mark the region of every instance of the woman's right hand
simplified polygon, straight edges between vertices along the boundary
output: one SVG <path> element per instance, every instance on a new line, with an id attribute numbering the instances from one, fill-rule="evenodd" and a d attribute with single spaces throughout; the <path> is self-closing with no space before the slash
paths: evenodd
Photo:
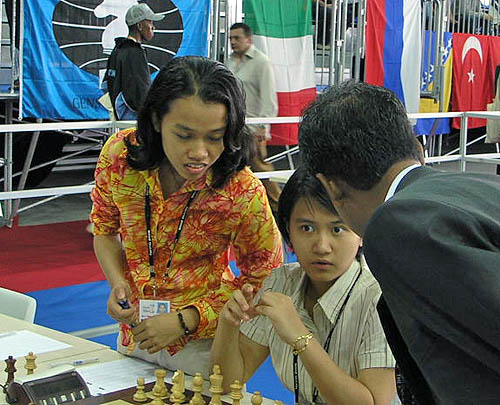
<path id="1" fill-rule="evenodd" d="M 128 283 L 124 281 L 125 282 L 118 283 L 113 286 L 110 293 L 107 304 L 107 313 L 115 320 L 121 323 L 129 324 L 133 324 L 137 322 L 137 313 L 136 309 L 132 306 L 130 304 L 131 291 Z M 124 309 L 118 302 L 125 302 L 129 302 L 129 309 Z"/>
<path id="2" fill-rule="evenodd" d="M 258 315 L 255 311 L 253 302 L 254 298 L 254 287 L 250 284 L 244 284 L 240 290 L 235 290 L 232 295 L 223 308 L 221 312 L 220 319 L 238 327 L 242 321 L 247 321 Z"/>

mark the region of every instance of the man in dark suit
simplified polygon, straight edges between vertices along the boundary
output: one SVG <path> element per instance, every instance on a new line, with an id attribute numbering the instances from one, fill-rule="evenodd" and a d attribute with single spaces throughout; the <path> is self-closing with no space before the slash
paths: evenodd
<path id="1" fill-rule="evenodd" d="M 345 82 L 322 95 L 305 111 L 299 134 L 299 144 L 304 164 L 320 179 L 343 220 L 364 239 L 364 251 L 369 267 L 379 282 L 383 293 L 378 309 L 387 337 L 400 368 L 420 404 L 500 404 L 500 181 L 496 175 L 442 172 L 419 164 L 419 152 L 404 106 L 390 90 L 362 83 Z"/>

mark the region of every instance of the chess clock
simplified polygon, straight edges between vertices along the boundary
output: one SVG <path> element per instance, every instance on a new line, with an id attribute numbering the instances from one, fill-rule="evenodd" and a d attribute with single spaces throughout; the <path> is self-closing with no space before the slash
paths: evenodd
<path id="1" fill-rule="evenodd" d="M 55 405 L 87 398 L 91 396 L 89 390 L 81 376 L 74 370 L 43 378 L 33 379 L 28 381 L 16 380 L 10 383 L 7 389 L 7 400 L 10 404 L 27 405 L 31 403 L 38 405 Z"/>

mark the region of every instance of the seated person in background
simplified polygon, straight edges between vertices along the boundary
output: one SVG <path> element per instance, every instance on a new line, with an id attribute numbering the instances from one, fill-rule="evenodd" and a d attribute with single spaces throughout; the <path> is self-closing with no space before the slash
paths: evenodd
<path id="1" fill-rule="evenodd" d="M 295 392 L 296 403 L 361 404 L 389 404 L 395 396 L 395 362 L 384 335 L 376 309 L 381 290 L 360 255 L 361 239 L 342 223 L 319 181 L 300 167 L 290 178 L 279 197 L 278 224 L 284 238 L 297 255 L 299 263 L 288 264 L 276 269 L 265 281 L 260 292 L 248 284 L 235 291 L 222 310 L 212 349 L 212 363 L 220 365 L 226 390 L 234 379 L 246 382 L 270 353 L 277 374 L 286 387 Z M 298 369 L 298 381 L 294 385 L 294 368 Z"/>
<path id="2" fill-rule="evenodd" d="M 282 262 L 281 238 L 262 184 L 247 166 L 248 149 L 251 140 L 245 126 L 245 101 L 241 84 L 223 64 L 205 58 L 192 56 L 172 59 L 158 74 L 151 87 L 138 117 L 138 128 L 126 129 L 110 137 L 102 149 L 95 173 L 96 183 L 91 195 L 93 202 L 91 217 L 94 227 L 94 247 L 97 258 L 111 288 L 107 312 L 121 324 L 117 348 L 120 352 L 150 361 L 168 369 L 181 369 L 190 375 L 200 371 L 206 379 L 209 375 L 210 349 L 220 311 L 233 292 L 248 283 L 257 289 L 268 274 Z M 171 312 L 138 319 L 142 301 L 143 308 L 152 303 L 147 300 L 169 301 Z M 241 274 L 235 279 L 228 265 L 231 246 Z"/>

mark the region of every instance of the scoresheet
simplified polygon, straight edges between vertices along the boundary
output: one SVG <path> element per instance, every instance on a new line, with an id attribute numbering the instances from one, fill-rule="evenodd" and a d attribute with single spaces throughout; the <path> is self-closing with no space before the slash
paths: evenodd
<path id="1" fill-rule="evenodd" d="M 21 330 L 19 331 L 13 331 L 0 334 L 0 359 L 6 359 L 10 355 L 16 358 L 28 355 L 29 351 L 37 354 L 44 353 L 73 347 L 70 345 L 59 341 L 27 330 Z"/>
<path id="2" fill-rule="evenodd" d="M 144 377 L 146 383 L 155 381 L 154 371 L 158 366 L 138 359 L 128 358 L 127 359 L 117 360 L 109 362 L 99 363 L 78 367 L 77 370 L 87 384 L 92 396 L 102 395 L 108 393 L 113 392 L 127 388 L 136 386 L 138 376 Z M 172 373 L 168 372 L 166 380 L 170 382 Z"/>

